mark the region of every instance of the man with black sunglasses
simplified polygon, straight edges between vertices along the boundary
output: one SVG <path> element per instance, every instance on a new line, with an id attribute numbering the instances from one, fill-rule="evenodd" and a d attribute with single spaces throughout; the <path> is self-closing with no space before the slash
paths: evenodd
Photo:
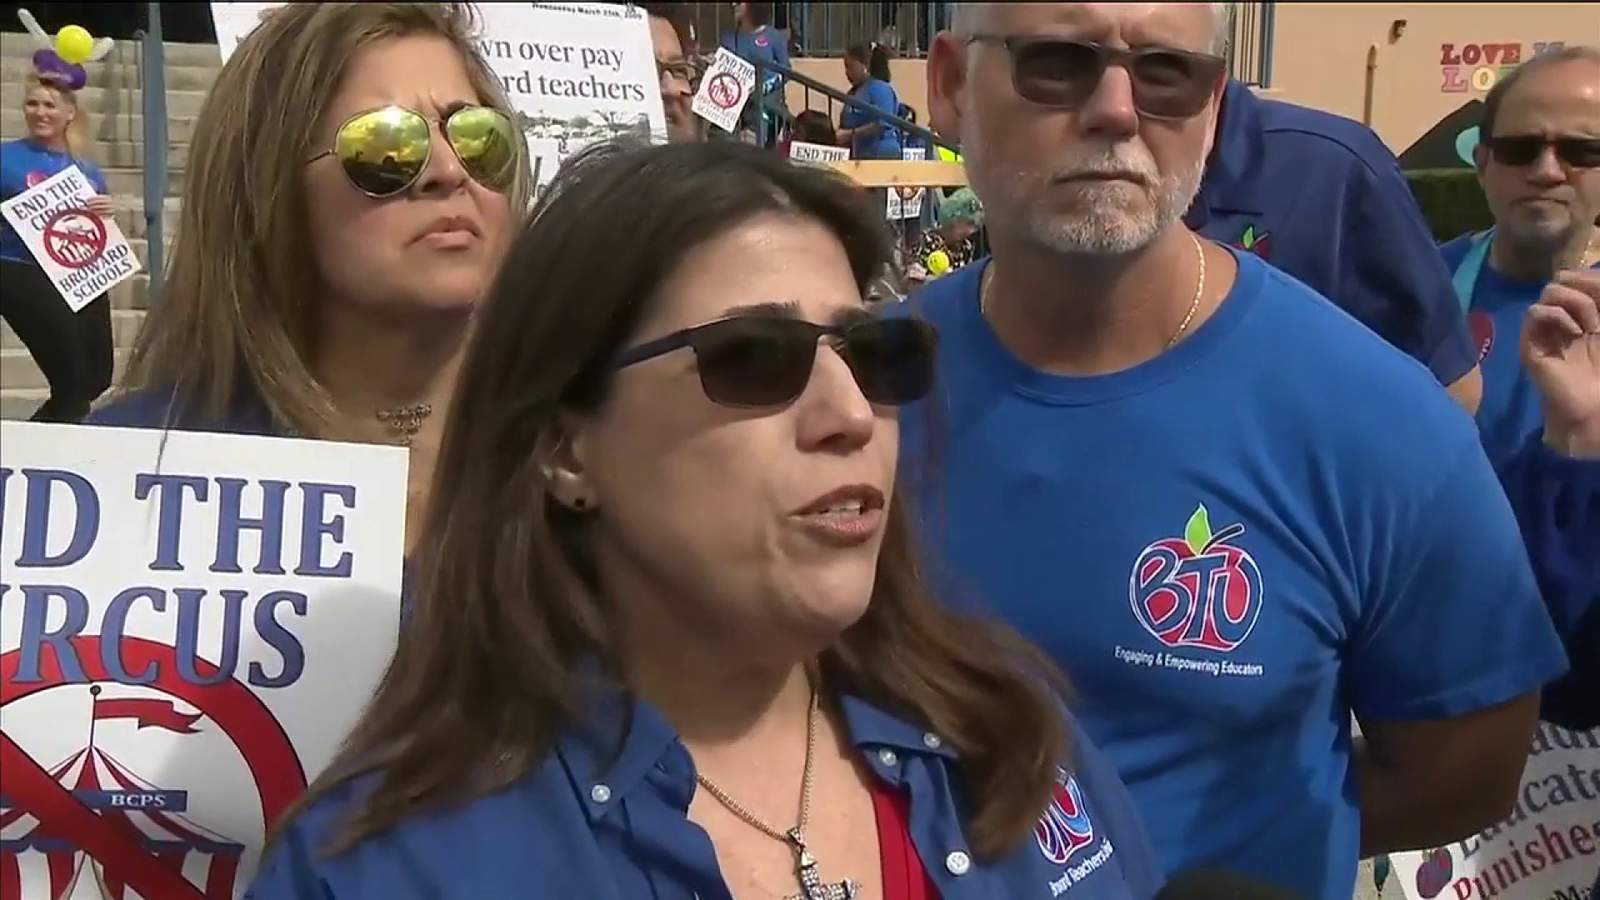
<path id="1" fill-rule="evenodd" d="M 1494 823 L 1509 811 L 1533 731 L 1540 685 L 1567 668 L 1505 496 L 1468 420 L 1429 374 L 1313 291 L 1246 252 L 1201 239 L 1181 221 L 1198 189 L 1226 83 L 1224 4 L 1026 4 L 957 4 L 952 30 L 935 39 L 928 66 L 930 112 L 961 144 L 971 185 L 984 205 L 993 256 L 933 283 L 907 305 L 940 329 L 937 390 L 902 416 L 902 472 L 919 505 L 935 571 L 953 601 L 981 600 L 1053 655 L 1076 685 L 1078 715 L 1119 768 L 1141 808 L 1168 873 L 1209 866 L 1238 871 L 1311 897 L 1349 900 L 1360 858 L 1401 848 L 1441 846 Z"/>
<path id="2" fill-rule="evenodd" d="M 1600 726 L 1600 437 L 1600 125 L 1600 48 L 1579 46 L 1537 56 L 1498 81 L 1486 98 L 1474 159 L 1496 224 L 1488 231 L 1455 239 L 1442 248 L 1478 345 L 1484 373 L 1484 402 L 1477 416 L 1485 447 L 1500 473 L 1523 528 L 1544 598 L 1567 644 L 1574 670 L 1544 691 L 1543 717 L 1576 730 Z"/>

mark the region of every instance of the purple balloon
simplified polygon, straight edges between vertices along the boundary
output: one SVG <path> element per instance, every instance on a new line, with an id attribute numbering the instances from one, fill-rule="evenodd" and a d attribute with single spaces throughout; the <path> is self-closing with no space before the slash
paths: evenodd
<path id="1" fill-rule="evenodd" d="M 38 49 L 32 56 L 33 65 L 41 78 L 73 91 L 81 89 L 86 82 L 86 70 L 80 65 L 67 63 L 58 56 L 55 51 L 48 49 Z"/>

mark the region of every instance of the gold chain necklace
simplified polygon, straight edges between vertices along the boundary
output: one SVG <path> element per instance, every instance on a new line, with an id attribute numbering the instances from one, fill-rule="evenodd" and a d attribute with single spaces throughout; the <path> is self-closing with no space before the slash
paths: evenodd
<path id="1" fill-rule="evenodd" d="M 795 857 L 796 876 L 801 888 L 800 893 L 789 896 L 786 900 L 850 900 L 858 895 L 860 883 L 851 879 L 827 885 L 822 881 L 816 860 L 809 851 L 805 837 L 805 830 L 809 817 L 812 783 L 816 725 L 819 703 L 817 691 L 813 690 L 807 720 L 807 746 L 804 760 L 800 809 L 797 824 L 786 831 L 779 831 L 750 812 L 702 774 L 696 774 L 697 782 L 737 818 L 775 840 L 788 844 Z"/>
<path id="2" fill-rule="evenodd" d="M 402 446 L 410 447 L 424 422 L 434 411 L 430 403 L 419 403 L 394 408 L 377 410 L 375 414 L 378 421 L 385 425 L 398 440 Z"/>
<path id="3" fill-rule="evenodd" d="M 1198 263 L 1198 278 L 1194 294 L 1186 314 L 1175 332 L 1167 342 L 1164 349 L 1170 350 L 1176 344 L 1189 328 L 1198 310 L 1205 286 L 1206 268 L 1203 246 L 1197 236 L 1190 232 L 1190 237 L 1195 249 Z M 980 289 L 980 314 L 987 319 L 987 302 L 994 271 L 994 265 L 992 259 L 984 272 Z"/>

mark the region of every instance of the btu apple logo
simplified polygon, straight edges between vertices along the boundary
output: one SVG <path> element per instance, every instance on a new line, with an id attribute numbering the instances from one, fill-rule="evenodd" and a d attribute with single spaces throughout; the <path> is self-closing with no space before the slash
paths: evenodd
<path id="1" fill-rule="evenodd" d="M 1189 519 L 1183 538 L 1165 538 L 1148 545 L 1139 555 L 1130 578 L 1130 598 L 1135 616 L 1150 634 L 1169 647 L 1196 647 L 1226 652 L 1237 648 L 1254 628 L 1262 603 L 1262 578 L 1252 555 L 1230 542 L 1244 533 L 1244 524 L 1234 524 L 1212 534 L 1207 510 L 1202 503 Z"/>

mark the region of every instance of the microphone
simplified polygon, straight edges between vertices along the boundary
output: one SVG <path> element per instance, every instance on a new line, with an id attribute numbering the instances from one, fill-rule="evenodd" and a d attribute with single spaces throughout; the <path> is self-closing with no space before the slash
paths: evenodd
<path id="1" fill-rule="evenodd" d="M 1272 885 L 1255 878 L 1215 869 L 1188 870 L 1173 876 L 1156 895 L 1156 900 L 1307 900 L 1303 896 L 1291 890 Z"/>

